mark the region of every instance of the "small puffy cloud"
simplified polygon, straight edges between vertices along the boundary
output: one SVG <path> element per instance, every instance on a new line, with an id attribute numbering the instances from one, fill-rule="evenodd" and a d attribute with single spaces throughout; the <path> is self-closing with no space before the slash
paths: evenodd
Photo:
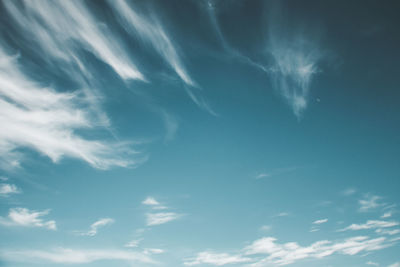
<path id="1" fill-rule="evenodd" d="M 146 214 L 146 225 L 149 226 L 165 224 L 166 223 L 177 219 L 182 215 L 172 212 L 162 212 L 158 213 L 150 213 Z"/>
<path id="2" fill-rule="evenodd" d="M 37 227 L 46 228 L 51 230 L 55 230 L 57 229 L 55 220 L 46 221 L 40 218 L 48 214 L 50 210 L 38 211 L 30 210 L 26 208 L 11 208 L 7 217 L 0 217 L 0 224 L 6 226 L 16 226 L 33 227 Z"/>
<path id="3" fill-rule="evenodd" d="M 2 196 L 6 197 L 12 194 L 20 193 L 21 191 L 13 184 L 0 184 L 0 196 Z"/>
<path id="4" fill-rule="evenodd" d="M 80 235 L 93 236 L 97 235 L 98 229 L 110 224 L 114 223 L 115 220 L 111 218 L 102 218 L 95 222 L 90 226 L 90 230 L 88 232 L 80 233 Z"/>
<path id="5" fill-rule="evenodd" d="M 396 262 L 396 263 L 390 265 L 387 267 L 400 267 L 400 262 Z"/>
<path id="6" fill-rule="evenodd" d="M 241 263 L 248 262 L 252 261 L 252 259 L 247 257 L 244 257 L 240 255 L 232 255 L 225 253 L 202 252 L 201 252 L 200 251 L 195 258 L 188 260 L 184 262 L 184 265 L 188 266 L 192 266 L 202 264 L 209 264 L 217 266 L 220 266 L 228 264 L 236 264 Z"/>
<path id="7" fill-rule="evenodd" d="M 160 205 L 160 204 L 155 198 L 151 197 L 147 197 L 146 199 L 142 201 L 143 206 L 144 205 L 148 205 L 153 206 Z"/>
<path id="8" fill-rule="evenodd" d="M 388 221 L 372 220 L 368 220 L 366 223 L 362 224 L 352 224 L 349 226 L 343 229 L 342 229 L 338 231 L 357 230 L 363 230 L 381 228 L 385 228 L 397 226 L 399 225 L 399 223 L 395 221 Z"/>
<path id="9" fill-rule="evenodd" d="M 322 224 L 328 222 L 328 219 L 324 218 L 326 219 L 322 219 L 314 221 L 313 224 Z"/>
<path id="10" fill-rule="evenodd" d="M 375 262 L 369 261 L 365 263 L 368 265 L 377 266 L 379 266 L 379 264 Z"/>

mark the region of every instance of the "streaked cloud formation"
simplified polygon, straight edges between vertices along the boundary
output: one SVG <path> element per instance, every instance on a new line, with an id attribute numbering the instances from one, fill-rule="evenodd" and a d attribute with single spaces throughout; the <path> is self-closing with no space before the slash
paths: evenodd
<path id="1" fill-rule="evenodd" d="M 387 221 L 373 220 L 369 220 L 364 224 L 352 224 L 349 226 L 341 230 L 341 231 L 352 230 L 362 230 L 380 228 L 384 228 L 398 226 L 399 224 L 398 222 L 392 221 Z"/>
<path id="2" fill-rule="evenodd" d="M 328 222 L 328 219 L 319 219 L 321 220 L 317 220 L 312 223 L 314 224 L 322 224 Z"/>
<path id="3" fill-rule="evenodd" d="M 123 261 L 131 263 L 144 263 L 153 264 L 157 263 L 146 254 L 126 250 L 108 249 L 99 249 L 87 250 L 63 248 L 55 248 L 57 249 L 43 250 L 5 250 L 0 252 L 3 259 L 16 262 L 39 262 L 58 264 L 85 264 L 103 260 L 108 260 Z"/>
<path id="4" fill-rule="evenodd" d="M 90 230 L 87 232 L 80 233 L 80 235 L 93 236 L 97 235 L 98 229 L 110 224 L 114 223 L 115 220 L 111 218 L 102 218 L 95 222 L 90 226 Z"/>
<path id="5" fill-rule="evenodd" d="M 171 221 L 178 219 L 181 215 L 178 214 L 174 212 L 161 212 L 159 213 L 147 213 L 146 216 L 146 222 L 147 226 L 152 226 L 157 225 L 164 224 Z"/>
<path id="6" fill-rule="evenodd" d="M 207 263 L 218 266 L 231 263 L 245 262 L 250 262 L 249 266 L 263 266 L 276 265 L 281 266 L 291 264 L 306 259 L 320 259 L 336 253 L 347 255 L 355 255 L 364 252 L 368 252 L 382 249 L 395 244 L 383 237 L 375 238 L 371 238 L 367 236 L 357 236 L 337 241 L 322 240 L 315 242 L 308 246 L 302 246 L 295 242 L 290 242 L 281 244 L 276 242 L 278 240 L 273 237 L 266 237 L 256 240 L 249 245 L 242 249 L 241 253 L 233 255 L 224 254 L 214 254 L 210 252 L 201 252 L 192 260 L 185 261 L 185 265 L 195 265 Z M 220 258 L 225 259 L 219 261 Z"/>
<path id="7" fill-rule="evenodd" d="M 16 226 L 31 227 L 35 227 L 46 228 L 50 230 L 55 230 L 57 229 L 55 220 L 44 221 L 41 217 L 45 216 L 49 214 L 50 210 L 38 211 L 30 210 L 26 208 L 11 208 L 7 217 L 0 217 L 0 224 L 6 226 Z"/>

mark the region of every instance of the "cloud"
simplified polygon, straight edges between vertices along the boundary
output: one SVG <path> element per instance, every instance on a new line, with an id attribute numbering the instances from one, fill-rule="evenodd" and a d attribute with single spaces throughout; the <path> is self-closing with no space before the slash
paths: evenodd
<path id="1" fill-rule="evenodd" d="M 352 224 L 349 226 L 343 229 L 342 229 L 338 231 L 357 230 L 375 229 L 378 228 L 385 228 L 397 226 L 399 225 L 399 223 L 394 221 L 387 221 L 373 220 L 369 220 L 364 224 Z"/>
<path id="2" fill-rule="evenodd" d="M 254 241 L 249 245 L 245 247 L 239 252 L 234 254 L 220 253 L 219 254 L 208 251 L 198 253 L 196 257 L 192 259 L 184 261 L 184 265 L 196 265 L 205 263 L 218 266 L 234 263 L 249 262 L 248 266 L 258 267 L 259 266 L 279 266 L 291 264 L 306 259 L 320 259 L 334 254 L 355 255 L 364 252 L 369 252 L 386 248 L 395 244 L 394 241 L 387 240 L 385 237 L 373 238 L 366 236 L 358 236 L 340 240 L 333 241 L 327 240 L 323 240 L 317 241 L 308 246 L 301 246 L 296 242 L 278 243 L 276 238 L 272 237 L 264 237 Z"/>
<path id="3" fill-rule="evenodd" d="M 392 264 L 387 267 L 400 267 L 400 262 L 399 262 Z"/>
<path id="4" fill-rule="evenodd" d="M 375 231 L 375 232 L 379 234 L 394 235 L 398 234 L 400 233 L 400 229 L 396 229 L 392 230 L 382 229 L 380 228 Z"/>
<path id="5" fill-rule="evenodd" d="M 80 233 L 80 235 L 89 236 L 95 236 L 97 233 L 99 228 L 101 228 L 107 225 L 109 225 L 115 222 L 115 220 L 111 218 L 102 218 L 97 221 L 90 226 L 90 230 L 87 232 Z"/>
<path id="6" fill-rule="evenodd" d="M 148 226 L 152 226 L 157 225 L 164 224 L 171 221 L 178 219 L 182 215 L 172 212 L 163 212 L 159 213 L 147 213 L 146 216 L 146 225 Z"/>
<path id="7" fill-rule="evenodd" d="M 354 194 L 358 191 L 356 189 L 352 188 L 348 188 L 346 189 L 341 193 L 345 196 L 349 196 Z"/>
<path id="8" fill-rule="evenodd" d="M 97 117 L 97 112 L 89 107 L 91 103 L 83 91 L 65 92 L 58 92 L 51 88 L 42 85 L 32 80 L 28 76 L 21 72 L 16 56 L 11 56 L 7 54 L 0 48 L 0 123 L 7 131 L 0 131 L 0 167 L 7 168 L 18 166 L 23 158 L 23 153 L 17 149 L 24 148 L 30 148 L 50 158 L 53 162 L 57 162 L 64 157 L 70 157 L 80 159 L 99 169 L 107 169 L 114 166 L 127 167 L 142 163 L 145 159 L 136 161 L 132 159 L 133 152 L 126 142 L 115 142 L 95 140 L 89 140 L 76 133 L 83 130 L 90 131 L 103 124 Z"/>
<path id="9" fill-rule="evenodd" d="M 166 132 L 165 137 L 165 141 L 168 141 L 166 142 L 173 140 L 179 127 L 179 125 L 177 119 L 172 115 L 164 111 L 161 113 L 165 127 Z"/>
<path id="10" fill-rule="evenodd" d="M 151 197 L 147 197 L 146 199 L 142 201 L 142 204 L 145 205 L 153 206 L 160 205 L 160 204 L 155 198 Z"/>
<path id="11" fill-rule="evenodd" d="M 161 25 L 157 20 L 150 21 L 149 16 L 145 17 L 136 12 L 132 6 L 132 5 L 123 0 L 119 0 L 115 1 L 108 1 L 114 10 L 124 28 L 136 36 L 138 36 L 146 43 L 151 45 L 157 52 L 170 66 L 176 73 L 187 85 L 196 86 L 195 82 L 190 77 L 180 59 L 176 49 L 171 40 Z"/>
<path id="12" fill-rule="evenodd" d="M 359 204 L 360 206 L 359 211 L 362 212 L 367 212 L 371 210 L 375 209 L 382 206 L 384 204 L 378 203 L 381 198 L 381 197 L 373 195 L 366 195 L 364 199 L 359 200 Z"/>
<path id="13" fill-rule="evenodd" d="M 303 259 L 310 258 L 320 259 L 336 253 L 348 255 L 355 255 L 361 252 L 379 250 L 391 245 L 385 242 L 386 238 L 379 238 L 371 239 L 365 236 L 359 236 L 346 239 L 343 241 L 331 242 L 333 241 L 324 240 L 315 242 L 309 246 L 303 247 L 294 242 L 290 242 L 282 244 L 276 243 L 276 238 L 270 237 L 262 238 L 253 242 L 252 244 L 244 248 L 245 255 L 261 255 L 265 254 L 269 256 L 255 262 L 250 266 L 263 266 L 267 264 L 287 265 Z"/>
<path id="14" fill-rule="evenodd" d="M 125 247 L 129 247 L 131 248 L 138 247 L 140 242 L 144 239 L 137 239 L 129 241 L 126 245 L 125 243 Z"/>
<path id="15" fill-rule="evenodd" d="M 383 219 L 388 218 L 392 216 L 392 212 L 390 210 L 389 212 L 385 212 L 381 217 Z"/>
<path id="16" fill-rule="evenodd" d="M 369 261 L 365 263 L 368 265 L 379 266 L 379 264 L 375 262 Z"/>
<path id="17" fill-rule="evenodd" d="M 126 250 L 108 249 L 83 250 L 79 249 L 58 248 L 48 250 L 4 250 L 0 252 L 3 260 L 14 262 L 41 263 L 39 262 L 59 264 L 83 264 L 103 260 L 108 260 L 121 261 L 133 263 L 148 263 L 153 264 L 157 263 L 146 254 Z"/>
<path id="18" fill-rule="evenodd" d="M 273 216 L 271 217 L 284 217 L 289 216 L 289 213 L 285 212 L 282 212 Z"/>
<path id="19" fill-rule="evenodd" d="M 50 212 L 50 210 L 38 211 L 30 210 L 26 208 L 11 208 L 7 217 L 0 217 L 0 224 L 6 226 L 16 226 L 31 227 L 35 227 L 46 228 L 50 230 L 55 230 L 57 229 L 55 220 L 46 221 L 41 218 L 46 215 Z"/>
<path id="20" fill-rule="evenodd" d="M 328 222 L 328 219 L 319 219 L 321 220 L 317 220 L 312 223 L 314 224 L 322 224 Z"/>
<path id="21" fill-rule="evenodd" d="M 282 25 L 288 25 L 287 21 L 282 21 L 281 10 L 272 8 L 273 13 L 270 17 L 270 21 L 268 31 L 268 42 L 267 49 L 273 61 L 272 65 L 269 69 L 270 76 L 274 87 L 286 100 L 291 107 L 296 117 L 300 119 L 304 111 L 308 105 L 308 96 L 313 78 L 321 71 L 318 66 L 320 61 L 324 56 L 315 39 L 312 35 L 297 25 L 291 24 L 288 28 Z"/>
<path id="22" fill-rule="evenodd" d="M 266 232 L 271 230 L 273 228 L 269 225 L 264 225 L 260 227 L 260 230 L 265 231 L 266 231 Z"/>
<path id="23" fill-rule="evenodd" d="M 55 2 L 41 1 L 23 1 L 23 8 L 19 8 L 18 4 L 14 1 L 5 1 L 5 7 L 11 16 L 26 33 L 29 38 L 35 40 L 40 47 L 46 54 L 50 54 L 54 59 L 70 62 L 74 62 L 81 67 L 82 63 L 79 59 L 79 50 L 85 49 L 110 66 L 122 79 L 133 79 L 146 80 L 143 76 L 129 59 L 130 57 L 126 54 L 121 46 L 111 32 L 107 29 L 105 25 L 100 26 L 82 1 L 59 1 Z"/>
<path id="24" fill-rule="evenodd" d="M 228 264 L 235 264 L 247 262 L 249 262 L 252 260 L 249 258 L 238 255 L 232 255 L 225 253 L 202 252 L 201 252 L 199 253 L 198 253 L 196 257 L 192 259 L 190 259 L 184 262 L 184 265 L 189 266 L 197 265 L 202 264 L 212 264 L 210 265 L 220 266 Z"/>
<path id="25" fill-rule="evenodd" d="M 7 197 L 11 194 L 14 194 L 22 192 L 13 184 L 0 184 L 0 196 Z"/>
<path id="26" fill-rule="evenodd" d="M 155 248 L 147 248 L 145 249 L 144 249 L 143 253 L 147 255 L 157 254 L 161 254 L 165 252 L 163 249 Z"/>

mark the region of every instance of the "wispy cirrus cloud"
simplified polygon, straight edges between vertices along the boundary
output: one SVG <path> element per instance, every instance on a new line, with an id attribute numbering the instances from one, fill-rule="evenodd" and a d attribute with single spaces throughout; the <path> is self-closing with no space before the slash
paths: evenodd
<path id="1" fill-rule="evenodd" d="M 95 222 L 90 226 L 90 230 L 86 232 L 79 232 L 79 235 L 88 236 L 95 236 L 98 232 L 99 228 L 101 228 L 108 225 L 112 224 L 116 221 L 114 219 L 110 218 L 102 218 Z"/>
<path id="2" fill-rule="evenodd" d="M 27 36 L 36 41 L 38 45 L 46 54 L 50 54 L 54 59 L 61 60 L 68 62 L 75 62 L 80 66 L 82 65 L 79 59 L 79 49 L 85 49 L 91 52 L 98 58 L 107 64 L 123 79 L 134 79 L 145 80 L 144 76 L 130 60 L 120 43 L 118 43 L 116 38 L 110 38 L 113 34 L 104 25 L 100 25 L 86 6 L 83 1 L 62 1 L 58 2 L 40 1 L 24 1 L 20 4 L 15 1 L 5 1 L 5 6 L 12 17 L 25 32 Z M 76 43 L 80 44 L 78 47 Z"/>
<path id="3" fill-rule="evenodd" d="M 134 152 L 127 143 L 101 140 L 89 140 L 76 133 L 77 130 L 92 130 L 105 124 L 97 117 L 96 111 L 90 107 L 91 103 L 82 91 L 60 92 L 39 83 L 31 79 L 20 70 L 20 65 L 17 57 L 9 55 L 0 47 L 0 123 L 7 131 L 0 131 L 0 167 L 7 168 L 18 166 L 23 158 L 23 153 L 19 152 L 18 148 L 30 148 L 50 158 L 53 162 L 57 162 L 64 157 L 70 157 L 80 159 L 99 169 L 107 169 L 113 166 L 119 166 L 124 167 L 141 162 L 142 158 L 136 162 L 131 157 Z"/>
<path id="4" fill-rule="evenodd" d="M 172 41 L 160 23 L 156 20 L 150 20 L 150 16 L 146 17 L 136 12 L 131 2 L 129 5 L 125 0 L 119 0 L 115 1 L 108 1 L 114 10 L 124 28 L 129 32 L 137 37 L 141 38 L 143 42 L 151 45 L 157 52 L 170 66 L 185 83 L 190 86 L 196 86 L 196 84 L 190 77 L 181 61 L 176 48 Z"/>
<path id="5" fill-rule="evenodd" d="M 41 218 L 49 214 L 50 210 L 39 211 L 31 210 L 24 208 L 11 208 L 7 217 L 0 217 L 0 224 L 6 226 L 14 226 L 33 227 L 46 228 L 50 230 L 57 230 L 56 223 L 54 220 L 45 221 Z"/>
<path id="6" fill-rule="evenodd" d="M 36 263 L 70 264 L 85 264 L 103 260 L 128 262 L 129 263 L 155 264 L 158 263 L 146 254 L 127 250 L 109 249 L 94 249 L 90 250 L 63 248 L 54 248 L 56 249 L 42 250 L 4 250 L 0 251 L 3 260 L 13 262 Z"/>

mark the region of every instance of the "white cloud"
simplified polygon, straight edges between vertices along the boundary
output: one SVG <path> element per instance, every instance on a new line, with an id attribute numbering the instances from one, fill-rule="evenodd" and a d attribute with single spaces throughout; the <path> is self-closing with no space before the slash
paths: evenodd
<path id="1" fill-rule="evenodd" d="M 181 215 L 173 212 L 162 212 L 160 213 L 147 213 L 146 216 L 146 222 L 147 226 L 150 226 L 164 224 L 171 221 L 178 219 Z"/>
<path id="2" fill-rule="evenodd" d="M 342 193 L 343 195 L 348 196 L 355 194 L 357 191 L 355 188 L 349 188 L 345 189 Z"/>
<path id="3" fill-rule="evenodd" d="M 261 173 L 257 175 L 256 178 L 257 179 L 266 178 L 264 177 L 268 177 L 271 175 L 267 173 Z"/>
<path id="4" fill-rule="evenodd" d="M 273 228 L 269 225 L 264 225 L 260 227 L 260 230 L 265 231 L 269 231 Z"/>
<path id="5" fill-rule="evenodd" d="M 285 212 L 282 212 L 273 216 L 271 217 L 284 217 L 289 216 L 289 213 Z"/>
<path id="6" fill-rule="evenodd" d="M 185 265 L 209 264 L 218 266 L 233 263 L 248 262 L 248 266 L 258 267 L 259 266 L 278 266 L 291 264 L 306 259 L 320 259 L 334 254 L 355 255 L 364 252 L 369 252 L 386 248 L 395 244 L 394 241 L 387 240 L 385 237 L 373 238 L 366 236 L 358 236 L 340 240 L 333 241 L 327 240 L 322 240 L 315 242 L 308 246 L 301 246 L 296 242 L 278 243 L 276 238 L 272 237 L 266 237 L 256 240 L 249 245 L 245 247 L 238 253 L 233 254 L 223 253 L 218 254 L 207 251 L 198 253 L 195 258 L 184 261 Z"/>
<path id="7" fill-rule="evenodd" d="M 368 220 L 366 223 L 362 224 L 352 224 L 349 226 L 343 229 L 342 229 L 338 231 L 357 230 L 364 230 L 369 229 L 384 228 L 393 227 L 399 225 L 399 223 L 395 221 L 388 221 L 372 220 Z"/>
<path id="8" fill-rule="evenodd" d="M 391 217 L 392 216 L 392 212 L 390 210 L 389 212 L 385 212 L 381 217 L 382 219 Z"/>
<path id="9" fill-rule="evenodd" d="M 328 222 L 328 219 L 324 218 L 326 219 L 322 219 L 314 221 L 313 224 L 322 224 Z"/>
<path id="10" fill-rule="evenodd" d="M 109 225 L 115 222 L 115 220 L 111 218 L 102 218 L 95 222 L 90 226 L 90 230 L 87 232 L 80 233 L 80 235 L 93 236 L 95 236 L 97 233 L 99 228 L 101 228 L 107 225 Z"/>
<path id="11" fill-rule="evenodd" d="M 83 264 L 103 260 L 108 260 L 123 261 L 133 263 L 150 263 L 155 264 L 156 262 L 147 255 L 143 253 L 139 253 L 127 250 L 106 249 L 86 250 L 61 248 L 58 248 L 50 250 L 4 250 L 0 252 L 3 260 L 14 262 L 38 263 L 42 262 L 46 263 L 63 264 Z"/>
<path id="12" fill-rule="evenodd" d="M 122 24 L 127 31 L 139 36 L 144 42 L 150 44 L 158 53 L 171 67 L 176 73 L 187 85 L 196 86 L 195 82 L 191 79 L 181 61 L 175 47 L 161 25 L 161 24 L 156 21 L 150 21 L 149 16 L 145 17 L 141 15 L 133 9 L 132 5 L 123 0 L 116 1 L 108 1 L 119 17 Z"/>
<path id="13" fill-rule="evenodd" d="M 392 230 L 382 229 L 380 228 L 375 231 L 375 232 L 379 234 L 394 235 L 398 234 L 400 233 L 400 229 L 396 229 Z"/>
<path id="14" fill-rule="evenodd" d="M 94 55 L 107 64 L 124 79 L 137 79 L 144 80 L 143 75 L 139 72 L 134 64 L 128 60 L 129 56 L 124 51 L 120 44 L 112 37 L 112 33 L 107 29 L 105 25 L 100 26 L 82 1 L 58 1 L 54 2 L 42 1 L 23 1 L 24 8 L 20 9 L 15 1 L 6 1 L 5 5 L 9 13 L 26 33 L 30 40 L 35 40 L 38 45 L 47 55 L 51 55 L 53 59 L 69 62 L 75 62 L 76 65 L 82 66 L 82 62 L 79 59 L 79 49 L 84 49 L 93 53 Z M 80 44 L 78 47 L 76 43 Z"/>
<path id="15" fill-rule="evenodd" d="M 276 239 L 272 237 L 263 238 L 255 241 L 244 249 L 246 255 L 261 255 L 265 254 L 269 256 L 255 262 L 250 266 L 263 266 L 267 264 L 287 265 L 307 258 L 314 258 L 318 259 L 337 253 L 348 255 L 354 255 L 364 251 L 370 251 L 382 249 L 390 245 L 385 243 L 385 238 L 377 238 L 373 239 L 363 236 L 359 236 L 346 239 L 343 241 L 334 242 L 325 240 L 315 242 L 307 247 L 303 247 L 294 242 L 290 242 L 282 244 L 276 243 Z"/>
<path id="16" fill-rule="evenodd" d="M 126 245 L 125 243 L 125 247 L 128 247 L 133 248 L 138 247 L 140 243 L 143 239 L 137 239 L 129 241 Z"/>
<path id="17" fill-rule="evenodd" d="M 399 262 L 392 264 L 387 267 L 400 267 L 400 262 Z"/>
<path id="18" fill-rule="evenodd" d="M 375 262 L 369 261 L 365 263 L 368 265 L 377 266 L 379 266 L 379 264 Z"/>
<path id="19" fill-rule="evenodd" d="M 147 255 L 157 254 L 161 254 L 165 252 L 163 249 L 155 248 L 147 248 L 143 250 L 143 253 Z"/>
<path id="20" fill-rule="evenodd" d="M 160 204 L 155 198 L 151 197 L 147 197 L 146 199 L 142 201 L 143 206 L 144 205 L 148 205 L 153 206 L 160 205 Z"/>
<path id="21" fill-rule="evenodd" d="M 184 265 L 189 266 L 197 265 L 202 264 L 209 264 L 213 265 L 220 266 L 228 264 L 235 264 L 249 262 L 251 261 L 251 259 L 240 255 L 232 255 L 225 253 L 202 252 L 201 252 L 199 253 L 198 253 L 196 257 L 192 259 L 190 259 L 184 262 Z"/>
<path id="22" fill-rule="evenodd" d="M 91 103 L 82 91 L 68 92 L 58 92 L 33 81 L 21 71 L 16 57 L 9 56 L 0 47 L 0 124 L 8 131 L 0 131 L 0 167 L 7 168 L 18 166 L 23 157 L 23 152 L 19 152 L 18 148 L 31 148 L 50 158 L 53 162 L 57 162 L 64 157 L 71 157 L 83 160 L 96 168 L 105 169 L 115 166 L 124 167 L 141 163 L 141 160 L 137 161 L 130 159 L 133 151 L 128 148 L 129 144 L 121 142 L 112 142 L 96 140 L 89 140 L 76 133 L 79 130 L 92 130 L 102 124 L 97 117 L 97 112 L 89 107 Z"/>
<path id="23" fill-rule="evenodd" d="M 0 224 L 7 226 L 16 226 L 33 227 L 37 227 L 46 228 L 51 230 L 55 230 L 57 229 L 55 220 L 46 221 L 40 218 L 46 215 L 50 212 L 50 210 L 38 211 L 30 210 L 26 208 L 11 208 L 7 217 L 0 217 Z"/>
<path id="24" fill-rule="evenodd" d="M 273 60 L 273 66 L 268 70 L 272 79 L 274 88 L 283 96 L 291 107 L 296 117 L 300 119 L 304 111 L 308 105 L 308 99 L 311 83 L 315 75 L 321 71 L 318 66 L 320 61 L 324 55 L 317 42 L 315 37 L 304 29 L 295 24 L 289 24 L 290 20 L 281 21 L 286 16 L 281 16 L 282 12 L 277 8 L 271 8 L 268 35 L 268 45 L 267 49 Z"/>
<path id="25" fill-rule="evenodd" d="M 13 184 L 0 184 L 0 196 L 6 197 L 10 195 L 10 194 L 14 194 L 22 192 Z"/>
<path id="26" fill-rule="evenodd" d="M 378 203 L 381 198 L 381 197 L 373 195 L 366 195 L 364 199 L 359 200 L 359 204 L 360 206 L 359 211 L 362 212 L 367 212 L 371 210 L 375 209 L 382 206 L 384 204 Z"/>

